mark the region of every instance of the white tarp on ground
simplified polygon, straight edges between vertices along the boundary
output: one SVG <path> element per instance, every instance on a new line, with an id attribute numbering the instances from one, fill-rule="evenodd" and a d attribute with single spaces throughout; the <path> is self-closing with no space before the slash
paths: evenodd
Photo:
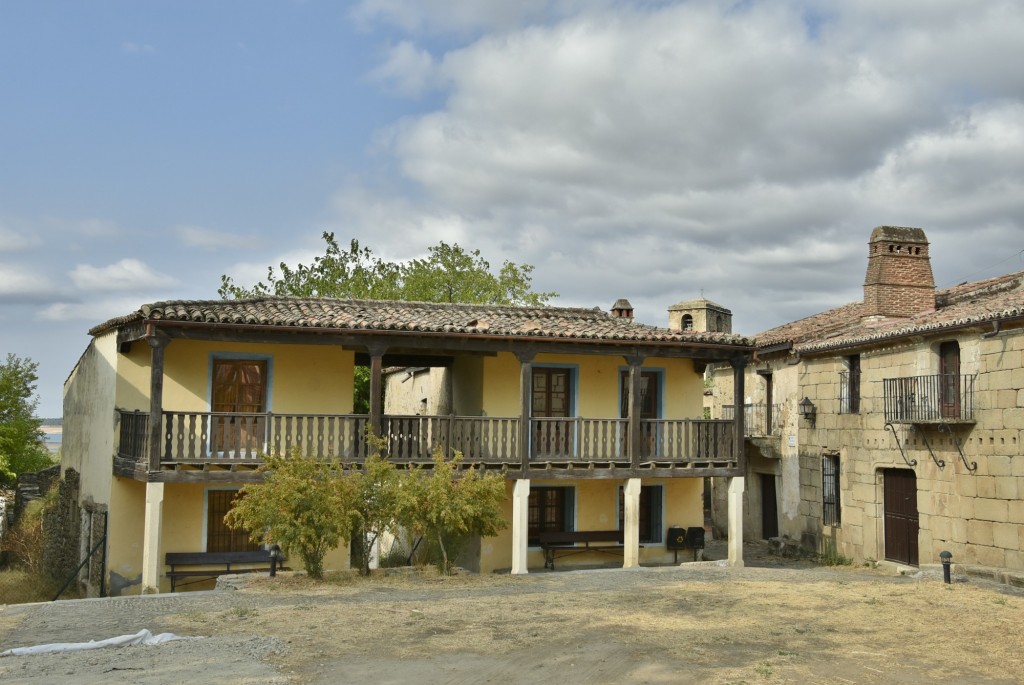
<path id="1" fill-rule="evenodd" d="M 154 636 L 149 630 L 144 629 L 135 634 L 120 636 L 98 641 L 91 641 L 83 643 L 56 643 L 27 647 L 15 648 L 0 652 L 0 656 L 18 656 L 87 650 L 109 647 L 120 647 L 134 645 L 154 645 L 176 640 L 187 639 L 198 639 L 178 636 L 171 633 L 163 633 Z"/>

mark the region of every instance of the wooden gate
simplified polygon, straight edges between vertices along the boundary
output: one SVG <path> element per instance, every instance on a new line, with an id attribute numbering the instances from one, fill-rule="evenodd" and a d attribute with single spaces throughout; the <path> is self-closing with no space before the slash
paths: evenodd
<path id="1" fill-rule="evenodd" d="M 919 521 L 917 504 L 916 477 L 915 472 L 905 469 L 887 469 L 883 471 L 884 493 L 884 525 L 885 559 L 915 566 L 919 564 L 918 546 Z"/>

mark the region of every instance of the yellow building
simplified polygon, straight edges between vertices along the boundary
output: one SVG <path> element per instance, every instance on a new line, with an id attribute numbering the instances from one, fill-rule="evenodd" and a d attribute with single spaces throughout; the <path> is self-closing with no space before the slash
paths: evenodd
<path id="1" fill-rule="evenodd" d="M 107 516 L 102 577 L 84 579 L 94 593 L 101 581 L 110 594 L 169 589 L 167 553 L 237 551 L 247 546 L 246 536 L 226 530 L 222 518 L 238 488 L 261 477 L 256 471 L 264 452 L 286 452 L 295 446 L 321 458 L 356 464 L 365 457 L 364 432 L 368 425 L 389 439 L 391 459 L 429 467 L 434 446 L 463 452 L 467 462 L 505 471 L 508 480 L 507 531 L 479 542 L 468 565 L 483 572 L 502 570 L 523 573 L 546 565 L 539 537 L 549 532 L 620 531 L 616 552 L 626 566 L 673 561 L 668 529 L 703 526 L 703 477 L 739 477 L 744 471 L 741 420 L 707 420 L 702 417 L 703 369 L 710 362 L 731 363 L 738 393 L 743 395 L 743 368 L 751 353 L 752 341 L 732 334 L 672 330 L 637 324 L 627 303 L 621 300 L 611 314 L 595 309 L 509 307 L 287 298 L 156 303 L 93 328 L 91 343 L 65 384 L 63 471 L 74 470 L 80 479 L 79 503 L 84 517 Z M 445 368 L 450 379 L 445 415 L 382 412 L 383 367 Z M 353 414 L 354 368 L 370 367 L 370 413 Z M 558 567 L 605 561 L 608 554 L 577 554 L 557 558 Z M 325 567 L 348 568 L 348 549 L 333 550 Z M 731 550 L 732 563 L 742 563 L 738 548 Z"/>
<path id="2" fill-rule="evenodd" d="M 940 551 L 952 552 L 954 563 L 987 568 L 986 574 L 1024 570 L 1024 323 L 1024 271 L 936 290 L 927 239 L 921 228 L 875 227 L 869 240 L 863 299 L 756 335 L 756 359 L 748 368 L 744 394 L 736 394 L 730 372 L 724 370 L 716 387 L 714 417 L 744 413 L 747 439 L 746 534 L 751 538 L 787 536 L 813 550 L 833 551 L 856 561 L 887 560 L 905 565 L 938 564 Z"/>

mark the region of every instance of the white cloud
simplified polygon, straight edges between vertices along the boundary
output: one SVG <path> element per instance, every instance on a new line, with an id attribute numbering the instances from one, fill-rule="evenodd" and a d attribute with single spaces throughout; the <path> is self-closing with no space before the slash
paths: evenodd
<path id="1" fill-rule="evenodd" d="M 875 224 L 921 225 L 932 239 L 936 274 L 994 263 L 1003 250 L 961 237 L 965 231 L 986 231 L 1024 249 L 1024 72 L 1014 66 L 1024 61 L 1024 5 L 1008 2 L 866 2 L 841 5 L 820 2 L 680 3 L 528 3 L 509 10 L 494 3 L 456 3 L 430 16 L 431 1 L 363 0 L 360 16 L 394 24 L 410 32 L 500 30 L 430 58 L 409 44 L 392 52 L 376 74 L 390 83 L 445 88 L 442 107 L 397 122 L 379 135 L 377 153 L 389 154 L 418 192 L 415 201 L 349 184 L 336 197 L 339 225 L 362 236 L 376 251 L 420 249 L 444 237 L 481 250 L 493 262 L 505 257 L 536 264 L 535 287 L 562 291 L 565 304 L 599 304 L 625 295 L 636 303 L 656 303 L 655 323 L 670 303 L 706 292 L 736 312 L 739 330 L 754 331 L 818 310 L 829 296 L 835 305 L 860 296 L 867 237 Z"/>
<path id="2" fill-rule="evenodd" d="M 42 245 L 42 241 L 40 237 L 36 235 L 28 235 L 23 232 L 10 229 L 0 222 L 0 252 L 13 252 L 20 251 L 36 247 Z"/>
<path id="3" fill-rule="evenodd" d="M 523 24 L 551 18 L 566 16 L 583 7 L 587 7 L 592 11 L 611 4 L 611 0 L 518 0 L 512 3 L 505 0 L 360 0 L 352 13 L 355 20 L 365 26 L 378 22 L 397 27 L 409 33 L 419 32 L 462 33 L 479 30 L 507 30 Z"/>
<path id="4" fill-rule="evenodd" d="M 177 285 L 178 281 L 172 277 L 158 272 L 137 259 L 127 258 L 105 267 L 98 267 L 82 264 L 75 267 L 70 276 L 76 287 L 82 290 L 100 292 L 129 291 L 150 291 L 162 288 L 167 288 Z"/>
<path id="5" fill-rule="evenodd" d="M 56 291 L 52 282 L 40 271 L 27 265 L 8 263 L 0 263 L 0 303 L 8 304 L 13 303 L 38 302 L 52 300 Z"/>
<path id="6" fill-rule="evenodd" d="M 129 297 L 109 298 L 92 299 L 82 302 L 60 302 L 52 304 L 40 311 L 37 318 L 44 321 L 86 321 L 91 326 L 116 317 L 126 315 L 139 309 L 141 303 L 138 298 Z"/>
<path id="7" fill-rule="evenodd" d="M 236 251 L 240 249 L 252 249 L 258 246 L 262 241 L 253 237 L 223 232 L 214 231 L 200 226 L 188 225 L 181 225 L 173 229 L 184 246 L 209 250 L 229 249 Z"/>
<path id="8" fill-rule="evenodd" d="M 386 60 L 370 72 L 369 79 L 381 83 L 391 91 L 404 96 L 415 97 L 434 87 L 437 76 L 435 63 L 429 52 L 418 48 L 410 41 L 404 41 L 390 47 Z"/>

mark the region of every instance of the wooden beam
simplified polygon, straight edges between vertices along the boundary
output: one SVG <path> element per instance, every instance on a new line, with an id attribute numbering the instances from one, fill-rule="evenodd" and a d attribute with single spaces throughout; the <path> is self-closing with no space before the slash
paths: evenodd
<path id="1" fill-rule="evenodd" d="M 515 354 L 520 364 L 520 420 L 519 443 L 521 458 L 521 465 L 524 472 L 529 469 L 531 448 L 531 430 L 530 421 L 532 410 L 532 364 L 533 354 L 523 352 Z"/>
<path id="2" fill-rule="evenodd" d="M 745 370 L 748 359 L 743 357 L 729 360 L 733 370 L 734 390 L 734 431 L 734 457 L 740 469 L 739 475 L 744 475 L 746 464 L 744 413 L 743 408 L 745 404 Z M 770 406 L 766 410 L 771 411 Z"/>
<path id="3" fill-rule="evenodd" d="M 631 466 L 634 470 L 639 464 L 642 448 L 640 396 L 642 379 L 641 368 L 645 358 L 638 356 L 626 356 L 626 360 L 629 366 L 628 375 L 628 393 L 627 410 L 628 432 L 629 438 L 627 446 L 627 452 Z"/>
<path id="4" fill-rule="evenodd" d="M 386 348 L 381 345 L 373 345 L 368 348 L 370 359 L 370 386 L 369 409 L 370 424 L 375 435 L 379 437 L 383 435 L 383 394 L 382 363 Z"/>
<path id="5" fill-rule="evenodd" d="M 150 410 L 149 421 L 149 467 L 151 471 L 159 470 L 160 464 L 162 441 L 162 402 L 164 375 L 164 352 L 171 339 L 154 330 L 146 339 L 151 348 Z"/>

